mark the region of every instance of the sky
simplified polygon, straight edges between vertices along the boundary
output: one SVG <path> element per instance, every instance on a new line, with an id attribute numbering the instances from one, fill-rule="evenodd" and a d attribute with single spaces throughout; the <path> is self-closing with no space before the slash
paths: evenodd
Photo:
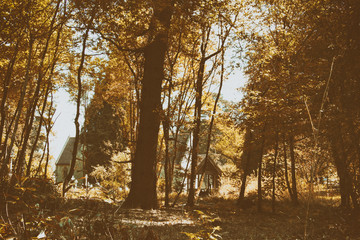
<path id="1" fill-rule="evenodd" d="M 63 148 L 64 145 L 68 137 L 75 137 L 75 128 L 74 121 L 76 109 L 75 103 L 70 101 L 70 97 L 65 89 L 60 89 L 56 94 L 54 100 L 57 106 L 55 116 L 56 121 L 53 128 L 54 135 L 50 138 L 50 153 L 53 157 L 51 165 L 54 167 L 56 161 Z M 239 69 L 234 71 L 224 83 L 222 91 L 222 97 L 226 100 L 235 102 L 239 102 L 242 97 L 242 93 L 237 89 L 245 85 L 246 79 L 242 71 Z M 83 116 L 81 116 L 81 121 L 83 121 Z"/>

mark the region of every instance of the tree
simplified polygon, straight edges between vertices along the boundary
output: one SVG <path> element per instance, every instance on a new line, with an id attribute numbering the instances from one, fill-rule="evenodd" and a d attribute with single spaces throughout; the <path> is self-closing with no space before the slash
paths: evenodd
<path id="1" fill-rule="evenodd" d="M 84 151 L 86 171 L 89 174 L 94 170 L 92 169 L 98 165 L 106 167 L 110 165 L 112 157 L 119 152 L 124 150 L 127 145 L 127 133 L 123 126 L 122 122 L 124 122 L 124 116 L 119 115 L 119 112 L 116 111 L 113 105 L 106 101 L 103 96 L 107 92 L 101 91 L 102 86 L 96 85 L 95 94 L 90 104 L 86 110 L 85 117 L 85 121 L 81 136 L 81 140 L 85 147 Z"/>
<path id="2" fill-rule="evenodd" d="M 148 43 L 144 50 L 144 75 L 142 81 L 142 90 L 140 106 L 140 113 L 139 134 L 137 139 L 135 156 L 133 161 L 132 172 L 132 179 L 130 192 L 122 207 L 140 207 L 144 209 L 156 208 L 158 207 L 156 191 L 156 156 L 159 126 L 160 122 L 161 98 L 161 89 L 164 73 L 164 60 L 167 47 L 168 29 L 169 29 L 173 5 L 170 1 L 163 0 L 158 2 L 154 2 L 152 7 L 154 12 L 149 28 L 152 38 Z"/>
<path id="3" fill-rule="evenodd" d="M 296 158 L 296 146 L 303 142 L 307 141 L 307 148 L 311 153 L 308 157 L 309 168 L 308 191 L 310 195 L 317 174 L 321 173 L 322 160 L 321 156 L 331 152 L 333 161 L 327 160 L 330 164 L 335 163 L 337 168 L 341 187 L 342 205 L 349 207 L 351 202 L 353 207 L 357 208 L 358 196 L 355 189 L 354 179 L 358 174 L 358 163 L 349 159 L 349 154 L 358 155 L 358 134 L 356 130 L 358 111 L 354 104 L 358 99 L 354 86 L 358 86 L 358 78 L 354 74 L 358 71 L 358 67 L 351 64 L 357 58 L 352 53 L 356 52 L 359 39 L 348 26 L 354 26 L 355 22 L 359 22 L 359 18 L 356 14 L 359 10 L 359 5 L 356 1 L 340 2 L 321 1 L 310 3 L 300 1 L 284 2 L 262 1 L 255 6 L 266 24 L 258 34 L 250 34 L 248 70 L 249 78 L 244 105 L 249 120 L 254 122 L 265 121 L 276 129 L 282 129 L 281 133 L 288 144 L 290 151 L 292 187 L 290 191 L 290 185 L 287 175 L 287 162 L 285 144 L 284 149 L 285 179 L 291 197 L 294 203 L 298 202 L 297 193 L 296 178 L 299 174 L 300 163 Z M 272 133 L 268 138 L 268 146 L 274 145 Z M 354 143 L 347 142 L 350 138 L 344 137 L 348 133 Z M 279 131 L 267 131 L 275 133 L 279 135 Z"/>

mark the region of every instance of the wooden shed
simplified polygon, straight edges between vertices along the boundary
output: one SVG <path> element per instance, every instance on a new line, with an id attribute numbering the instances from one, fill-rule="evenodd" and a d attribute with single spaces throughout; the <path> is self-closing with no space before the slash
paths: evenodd
<path id="1" fill-rule="evenodd" d="M 217 190 L 220 186 L 220 178 L 222 174 L 221 170 L 215 162 L 212 157 L 208 156 L 206 160 L 204 155 L 200 155 L 199 158 L 200 162 L 196 170 L 197 178 L 197 182 L 196 186 L 198 186 L 200 182 L 201 177 L 204 173 L 204 177 L 203 182 L 201 186 L 201 190 L 203 191 L 212 192 L 213 190 Z"/>

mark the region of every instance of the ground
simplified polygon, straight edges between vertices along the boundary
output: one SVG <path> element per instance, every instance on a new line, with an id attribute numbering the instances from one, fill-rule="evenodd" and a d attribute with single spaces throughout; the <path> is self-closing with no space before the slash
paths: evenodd
<path id="1" fill-rule="evenodd" d="M 201 203 L 192 210 L 185 207 L 177 207 L 168 209 L 162 208 L 158 210 L 146 210 L 136 209 L 128 210 L 122 209 L 115 205 L 99 201 L 79 199 L 71 199 L 64 204 L 62 211 L 57 211 L 43 215 L 45 219 L 51 219 L 55 220 L 50 224 L 39 225 L 35 235 L 39 237 L 42 227 L 49 239 L 58 239 L 62 236 L 66 239 L 100 239 L 191 239 L 227 239 L 231 240 L 240 239 L 305 239 L 305 226 L 307 226 L 307 239 L 360 239 L 360 230 L 359 217 L 335 207 L 316 205 L 310 207 L 308 213 L 308 221 L 306 222 L 307 207 L 303 206 L 295 207 L 288 203 L 281 203 L 276 213 L 272 213 L 267 209 L 261 213 L 257 212 L 255 207 L 244 210 L 237 208 L 234 201 L 215 199 Z M 54 223 L 60 225 L 51 233 L 46 231 Z M 153 237 L 146 238 L 149 233 Z"/>
<path id="2" fill-rule="evenodd" d="M 126 240 L 135 239 L 160 240 L 173 239 L 226 239 L 230 240 L 243 239 L 360 239 L 360 216 L 353 211 L 338 208 L 338 200 L 333 198 L 325 200 L 318 197 L 308 202 L 304 201 L 298 206 L 294 206 L 285 200 L 277 202 L 275 214 L 271 210 L 270 200 L 264 200 L 264 207 L 262 212 L 257 211 L 254 198 L 245 210 L 236 206 L 236 199 L 226 199 L 215 197 L 207 197 L 200 200 L 195 208 L 188 208 L 181 203 L 173 208 L 161 208 L 157 210 L 121 209 L 121 203 L 114 204 L 98 199 L 84 197 L 65 199 L 58 197 L 43 196 L 39 198 L 28 198 L 28 194 L 22 194 L 20 198 L 16 197 L 14 201 L 9 201 L 8 211 L 0 221 L 0 239 L 13 239 L 15 235 L 24 239 L 122 239 Z M 29 201 L 22 205 L 23 200 Z M 42 203 L 41 199 L 45 199 Z"/>

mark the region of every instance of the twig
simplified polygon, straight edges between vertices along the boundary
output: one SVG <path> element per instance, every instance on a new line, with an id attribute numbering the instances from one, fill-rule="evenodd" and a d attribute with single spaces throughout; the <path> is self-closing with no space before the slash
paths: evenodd
<path id="1" fill-rule="evenodd" d="M 8 209 L 8 203 L 7 201 L 5 206 L 6 210 L 6 213 L 8 221 L 16 236 L 17 235 L 18 235 L 14 227 L 13 226 L 13 225 L 9 216 Z"/>

